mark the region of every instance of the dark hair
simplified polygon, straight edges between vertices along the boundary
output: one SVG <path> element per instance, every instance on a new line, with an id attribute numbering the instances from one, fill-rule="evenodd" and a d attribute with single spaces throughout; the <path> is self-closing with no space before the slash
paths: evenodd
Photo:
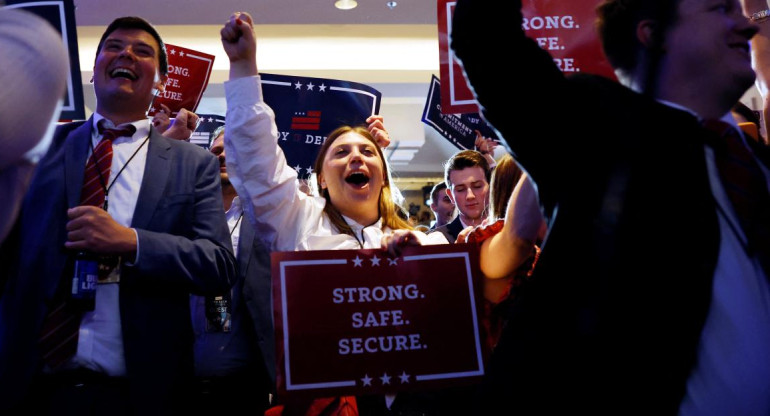
<path id="1" fill-rule="evenodd" d="M 597 16 L 596 27 L 605 54 L 613 68 L 632 73 L 639 65 L 640 53 L 644 48 L 637 36 L 637 25 L 644 20 L 652 20 L 656 22 L 653 32 L 653 41 L 652 50 L 656 53 L 661 52 L 663 37 L 669 26 L 674 23 L 679 0 L 605 0 L 596 8 Z"/>
<path id="2" fill-rule="evenodd" d="M 447 189 L 447 186 L 446 182 L 442 181 L 433 186 L 433 187 L 430 194 L 431 198 L 430 199 L 430 204 L 433 204 L 436 200 L 436 194 L 441 191 Z"/>
<path id="3" fill-rule="evenodd" d="M 446 186 L 451 188 L 450 174 L 452 171 L 475 167 L 480 167 L 484 171 L 487 182 L 490 180 L 490 170 L 488 162 L 480 152 L 473 150 L 464 150 L 454 154 L 445 164 L 444 174 Z"/>
<path id="4" fill-rule="evenodd" d="M 366 127 L 343 126 L 336 129 L 329 134 L 320 149 L 314 164 L 314 170 L 316 174 L 316 187 L 318 194 L 326 200 L 324 210 L 330 221 L 338 231 L 344 234 L 354 235 L 353 231 L 344 219 L 338 208 L 333 206 L 328 189 L 321 189 L 320 176 L 322 172 L 326 154 L 334 141 L 339 137 L 347 133 L 352 132 L 361 136 L 372 142 L 383 165 L 384 181 L 379 197 L 378 208 L 383 227 L 388 227 L 392 229 L 413 229 L 408 223 L 408 214 L 398 205 L 393 201 L 389 170 L 386 158 Z"/>
<path id="5" fill-rule="evenodd" d="M 208 143 L 210 148 L 214 140 L 221 135 L 224 134 L 225 126 L 223 125 L 218 127 L 213 131 L 210 134 Z"/>
<path id="6" fill-rule="evenodd" d="M 155 39 L 158 44 L 159 50 L 159 67 L 160 73 L 164 76 L 168 74 L 168 61 L 164 43 L 155 28 L 149 22 L 142 18 L 134 16 L 121 17 L 116 19 L 107 27 L 100 40 L 97 48 L 95 62 L 98 57 L 106 38 L 114 31 L 120 29 L 135 29 L 142 30 L 148 33 Z"/>

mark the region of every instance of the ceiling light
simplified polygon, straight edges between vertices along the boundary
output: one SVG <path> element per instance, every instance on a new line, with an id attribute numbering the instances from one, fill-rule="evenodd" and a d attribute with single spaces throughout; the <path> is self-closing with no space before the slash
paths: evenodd
<path id="1" fill-rule="evenodd" d="M 392 10 L 397 6 L 397 2 L 395 1 L 388 1 L 386 4 L 389 9 Z"/>
<path id="2" fill-rule="evenodd" d="M 348 10 L 357 7 L 357 1 L 355 0 L 337 0 L 334 4 L 336 8 L 343 10 Z"/>

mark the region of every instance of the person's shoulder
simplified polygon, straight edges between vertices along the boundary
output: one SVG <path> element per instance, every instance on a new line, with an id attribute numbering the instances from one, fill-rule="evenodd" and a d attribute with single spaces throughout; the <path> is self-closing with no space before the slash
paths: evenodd
<path id="1" fill-rule="evenodd" d="M 205 158 L 214 156 L 209 151 L 198 145 L 190 142 L 179 140 L 171 139 L 161 135 L 157 131 L 153 130 L 151 139 L 161 142 L 164 146 L 168 146 L 171 151 L 190 156 Z"/>
<path id="2" fill-rule="evenodd" d="M 447 231 L 447 227 L 449 223 L 436 227 L 433 227 L 433 228 L 429 230 L 428 234 L 438 232 L 445 232 Z"/>
<path id="3" fill-rule="evenodd" d="M 72 122 L 64 123 L 57 125 L 54 132 L 55 137 L 68 135 L 69 133 L 78 128 L 85 125 L 88 120 L 81 120 Z"/>

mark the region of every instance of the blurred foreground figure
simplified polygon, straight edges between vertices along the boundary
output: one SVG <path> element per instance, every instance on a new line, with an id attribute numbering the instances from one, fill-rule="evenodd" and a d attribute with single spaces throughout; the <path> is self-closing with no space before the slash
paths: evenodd
<path id="1" fill-rule="evenodd" d="M 38 160 L 43 156 L 49 147 L 55 122 L 58 118 L 65 89 L 69 63 L 60 34 L 45 20 L 29 12 L 11 9 L 0 9 L 0 61 L 2 65 L 0 72 L 0 83 L 4 91 L 0 95 L 0 180 L 0 234 L 0 243 L 4 240 L 17 215 L 20 204 Z"/>
<path id="2" fill-rule="evenodd" d="M 768 178 L 769 156 L 741 135 L 730 110 L 754 81 L 749 42 L 759 29 L 744 16 L 737 0 L 606 0 L 597 8 L 599 37 L 620 82 L 584 74 L 564 76 L 550 56 L 522 31 L 521 1 L 459 0 L 453 18 L 452 45 L 482 107 L 482 114 L 500 133 L 518 161 L 534 181 L 550 228 L 531 280 L 521 287 L 487 371 L 480 407 L 505 408 L 512 414 L 539 414 L 770 415 L 770 252 Z M 561 122 L 569 131 L 543 129 L 553 115 L 540 111 L 558 98 Z M 503 52 L 513 65 L 489 65 L 489 45 L 504 45 Z"/>

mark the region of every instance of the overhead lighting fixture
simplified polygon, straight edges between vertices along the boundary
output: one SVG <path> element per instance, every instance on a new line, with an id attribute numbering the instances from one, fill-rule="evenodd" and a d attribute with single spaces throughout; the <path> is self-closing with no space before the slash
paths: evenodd
<path id="1" fill-rule="evenodd" d="M 392 10 L 397 6 L 397 2 L 395 1 L 388 1 L 386 4 L 389 9 Z"/>
<path id="2" fill-rule="evenodd" d="M 336 8 L 343 10 L 349 10 L 354 8 L 357 7 L 357 1 L 355 0 L 337 0 L 334 4 Z"/>

